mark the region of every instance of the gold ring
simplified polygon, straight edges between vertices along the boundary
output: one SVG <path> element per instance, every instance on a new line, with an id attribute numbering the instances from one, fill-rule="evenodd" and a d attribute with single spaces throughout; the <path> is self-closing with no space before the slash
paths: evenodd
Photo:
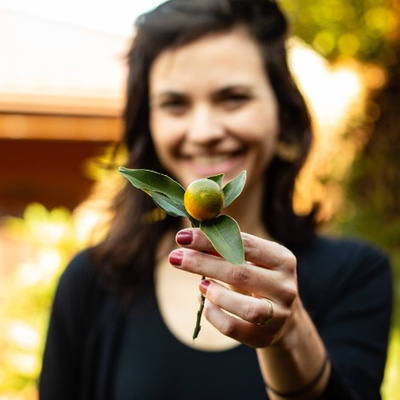
<path id="1" fill-rule="evenodd" d="M 269 324 L 273 318 L 274 316 L 274 310 L 272 302 L 268 299 L 264 298 L 261 300 L 263 300 L 267 303 L 268 307 L 268 315 L 264 322 L 258 324 L 258 325 L 265 326 Z"/>

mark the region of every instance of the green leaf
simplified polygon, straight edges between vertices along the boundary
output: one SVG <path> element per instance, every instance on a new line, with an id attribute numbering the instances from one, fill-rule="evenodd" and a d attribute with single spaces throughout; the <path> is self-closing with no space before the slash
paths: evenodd
<path id="1" fill-rule="evenodd" d="M 209 176 L 206 178 L 214 181 L 221 187 L 222 186 L 222 182 L 224 175 L 225 174 L 220 174 L 216 175 Z"/>
<path id="2" fill-rule="evenodd" d="M 225 203 L 224 207 L 228 207 L 241 193 L 245 184 L 246 180 L 246 171 L 244 170 L 236 177 L 225 185 L 223 189 L 224 194 L 225 198 Z"/>
<path id="3" fill-rule="evenodd" d="M 119 167 L 119 172 L 131 182 L 133 186 L 150 194 L 154 192 L 163 194 L 175 204 L 183 207 L 183 198 L 185 190 L 178 182 L 163 174 L 154 171 L 142 169 L 131 169 L 123 167 Z"/>
<path id="4" fill-rule="evenodd" d="M 185 217 L 189 218 L 189 214 L 186 212 L 185 208 L 178 204 L 174 202 L 169 198 L 163 194 L 161 193 L 155 192 L 151 192 L 150 194 L 153 200 L 157 206 L 163 210 L 168 214 L 175 217 Z"/>
<path id="5" fill-rule="evenodd" d="M 244 249 L 239 226 L 234 219 L 227 215 L 221 215 L 218 217 L 209 221 L 201 222 L 200 229 L 203 232 L 213 245 L 216 251 L 225 259 L 235 265 L 239 265 L 244 263 Z"/>
<path id="6" fill-rule="evenodd" d="M 191 223 L 191 226 L 194 227 L 199 228 L 201 223 L 202 222 L 198 220 L 193 218 L 194 217 L 189 216 L 189 219 Z"/>

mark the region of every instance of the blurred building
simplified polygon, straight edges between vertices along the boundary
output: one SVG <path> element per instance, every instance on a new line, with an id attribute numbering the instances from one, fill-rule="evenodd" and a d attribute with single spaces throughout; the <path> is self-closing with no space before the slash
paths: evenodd
<path id="1" fill-rule="evenodd" d="M 39 202 L 50 208 L 57 206 L 65 206 L 72 209 L 86 197 L 93 182 L 85 175 L 84 166 L 87 159 L 101 154 L 106 146 L 118 137 L 121 129 L 120 117 L 123 100 L 123 85 L 125 77 L 124 62 L 128 39 L 120 35 L 104 32 L 5 8 L 0 6 L 0 216 L 8 214 L 19 215 L 30 202 Z"/>

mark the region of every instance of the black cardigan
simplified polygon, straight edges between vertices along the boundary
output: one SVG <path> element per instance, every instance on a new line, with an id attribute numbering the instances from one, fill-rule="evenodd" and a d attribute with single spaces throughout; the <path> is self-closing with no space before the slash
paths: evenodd
<path id="1" fill-rule="evenodd" d="M 379 393 L 384 371 L 392 307 L 392 286 L 389 262 L 385 254 L 363 242 L 317 237 L 307 245 L 290 247 L 298 259 L 298 279 L 300 296 L 304 305 L 314 322 L 325 344 L 332 362 L 332 371 L 328 386 L 323 397 L 324 400 L 344 400 L 348 399 L 377 400 L 381 398 Z M 113 373 L 118 352 L 118 346 L 124 326 L 125 314 L 117 297 L 109 293 L 100 283 L 92 264 L 89 251 L 83 251 L 74 258 L 61 277 L 53 303 L 39 389 L 39 400 L 112 400 Z"/>

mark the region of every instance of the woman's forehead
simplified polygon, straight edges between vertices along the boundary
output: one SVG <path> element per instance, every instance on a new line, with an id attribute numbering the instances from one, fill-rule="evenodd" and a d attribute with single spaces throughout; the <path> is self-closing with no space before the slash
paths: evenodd
<path id="1" fill-rule="evenodd" d="M 246 79 L 255 74 L 265 75 L 264 65 L 258 45 L 245 29 L 236 29 L 228 32 L 210 34 L 177 48 L 169 48 L 165 50 L 154 60 L 150 72 L 150 81 L 161 83 L 168 86 L 174 82 L 179 83 L 195 84 L 195 80 L 204 80 L 212 76 L 226 82 Z"/>

